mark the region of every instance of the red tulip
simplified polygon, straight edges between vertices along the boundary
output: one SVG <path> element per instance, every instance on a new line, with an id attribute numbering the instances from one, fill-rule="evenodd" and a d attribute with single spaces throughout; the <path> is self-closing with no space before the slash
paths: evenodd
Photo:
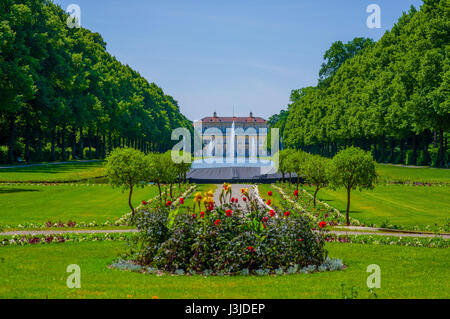
<path id="1" fill-rule="evenodd" d="M 167 200 L 166 206 L 171 206 L 172 204 L 173 203 L 169 200 L 168 202 Z"/>
<path id="2" fill-rule="evenodd" d="M 184 198 L 179 198 L 179 202 L 180 204 L 184 204 Z"/>
<path id="3" fill-rule="evenodd" d="M 319 226 L 320 228 L 324 228 L 325 227 L 327 223 L 325 221 L 321 221 L 319 224 Z"/>
<path id="4" fill-rule="evenodd" d="M 268 191 L 268 196 L 272 196 L 273 195 L 272 191 Z"/>
<path id="5" fill-rule="evenodd" d="M 287 211 L 283 214 L 287 217 L 291 214 L 289 211 Z"/>
<path id="6" fill-rule="evenodd" d="M 226 211 L 226 214 L 229 218 L 232 214 L 232 210 L 229 209 Z"/>
<path id="7" fill-rule="evenodd" d="M 270 199 L 267 201 L 267 205 L 271 206 L 269 205 L 271 205 L 271 201 Z"/>
<path id="8" fill-rule="evenodd" d="M 270 210 L 269 214 L 270 214 L 271 217 L 274 217 L 275 215 L 275 211 L 274 210 Z"/>
<path id="9" fill-rule="evenodd" d="M 244 202 L 248 200 L 247 199 L 246 197 L 243 197 L 243 200 Z"/>
<path id="10" fill-rule="evenodd" d="M 200 216 L 203 220 L 205 213 L 203 211 L 200 213 Z"/>
<path id="11" fill-rule="evenodd" d="M 215 222 L 216 227 L 218 224 L 219 226 L 220 220 L 220 219 L 217 219 Z"/>
<path id="12" fill-rule="evenodd" d="M 298 190 L 295 190 L 294 192 L 294 196 L 298 197 L 299 193 Z"/>

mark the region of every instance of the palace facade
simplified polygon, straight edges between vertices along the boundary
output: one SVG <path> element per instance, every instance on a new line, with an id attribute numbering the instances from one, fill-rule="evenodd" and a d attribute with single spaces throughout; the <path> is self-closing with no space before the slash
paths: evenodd
<path id="1" fill-rule="evenodd" d="M 248 117 L 219 117 L 215 111 L 212 117 L 206 117 L 194 124 L 199 134 L 201 130 L 203 146 L 203 152 L 204 156 L 234 156 L 232 157 L 266 156 L 266 141 L 268 129 L 268 125 L 266 120 L 260 117 L 254 117 L 251 111 Z M 234 145 L 229 142 L 233 140 Z"/>

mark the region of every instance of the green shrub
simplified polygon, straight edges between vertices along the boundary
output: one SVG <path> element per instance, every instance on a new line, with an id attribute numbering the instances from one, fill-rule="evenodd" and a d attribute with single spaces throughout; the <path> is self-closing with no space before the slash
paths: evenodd
<path id="1" fill-rule="evenodd" d="M 5 145 L 1 145 L 0 148 L 0 163 L 4 163 L 3 164 L 8 162 L 8 147 Z"/>
<path id="2" fill-rule="evenodd" d="M 136 223 L 139 233 L 132 245 L 133 249 L 128 257 L 139 264 L 174 273 L 181 271 L 192 273 L 239 274 L 244 271 L 252 274 L 265 273 L 274 273 L 281 270 L 287 271 L 291 268 L 295 267 L 299 269 L 311 265 L 319 266 L 325 261 L 327 254 L 324 245 L 324 231 L 316 232 L 312 231 L 310 220 L 298 212 L 293 211 L 288 217 L 280 213 L 279 218 L 269 217 L 268 211 L 260 210 L 245 214 L 236 205 L 232 204 L 223 208 L 217 208 L 201 217 L 200 213 L 177 212 L 172 221 L 169 217 L 172 209 L 158 203 L 154 202 L 139 209 L 136 218 Z M 226 213 L 227 208 L 233 211 L 231 215 Z"/>

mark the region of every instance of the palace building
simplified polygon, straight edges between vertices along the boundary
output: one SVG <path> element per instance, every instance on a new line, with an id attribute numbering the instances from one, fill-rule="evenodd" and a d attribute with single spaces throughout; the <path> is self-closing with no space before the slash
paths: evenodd
<path id="1" fill-rule="evenodd" d="M 254 117 L 251 111 L 248 117 L 219 117 L 215 111 L 212 117 L 205 117 L 195 125 L 198 132 L 200 129 L 203 143 L 203 154 L 207 156 L 216 156 L 249 157 L 266 156 L 266 140 L 268 128 L 267 121 L 260 117 Z M 235 141 L 231 145 L 230 141 Z"/>

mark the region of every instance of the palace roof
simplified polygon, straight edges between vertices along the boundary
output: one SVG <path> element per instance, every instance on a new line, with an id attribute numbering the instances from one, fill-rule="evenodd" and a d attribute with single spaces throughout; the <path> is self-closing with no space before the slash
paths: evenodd
<path id="1" fill-rule="evenodd" d="M 266 123 L 266 120 L 260 117 L 254 117 L 251 112 L 249 117 L 219 117 L 214 114 L 214 116 L 210 117 L 205 117 L 202 119 L 202 123 L 233 123 L 231 122 L 240 123 Z"/>

